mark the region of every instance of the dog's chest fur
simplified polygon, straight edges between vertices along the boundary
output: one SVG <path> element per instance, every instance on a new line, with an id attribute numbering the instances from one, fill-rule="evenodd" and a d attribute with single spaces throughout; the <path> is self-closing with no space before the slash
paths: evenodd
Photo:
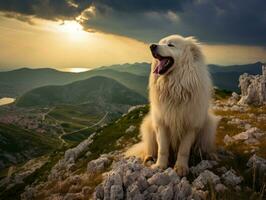
<path id="1" fill-rule="evenodd" d="M 207 110 L 207 101 L 203 102 L 199 100 L 202 99 L 196 91 L 192 93 L 175 80 L 173 80 L 169 79 L 158 79 L 154 82 L 152 82 L 153 86 L 150 89 L 151 113 L 152 111 L 154 118 L 152 119 L 155 126 L 163 126 L 167 128 L 167 132 L 171 140 L 172 145 L 173 149 L 177 148 L 178 144 L 184 135 L 189 131 L 199 131 L 202 126 L 205 117 L 202 115 L 205 115 Z"/>
<path id="2" fill-rule="evenodd" d="M 183 133 L 187 128 L 187 123 L 186 119 L 188 108 L 186 108 L 189 103 L 190 98 L 188 94 L 179 85 L 168 80 L 161 80 L 156 83 L 156 87 L 154 87 L 154 91 L 152 91 L 153 96 L 151 97 L 152 105 L 152 109 L 151 107 L 152 112 L 156 112 L 158 113 L 154 116 L 158 116 L 158 119 L 159 123 L 163 123 L 168 128 L 170 132 L 175 132 L 172 134 L 177 134 L 181 137 Z"/>

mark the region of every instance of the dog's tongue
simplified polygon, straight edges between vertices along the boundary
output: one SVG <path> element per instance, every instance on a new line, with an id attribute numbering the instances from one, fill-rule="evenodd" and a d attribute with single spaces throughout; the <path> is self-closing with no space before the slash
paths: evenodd
<path id="1" fill-rule="evenodd" d="M 158 60 L 158 64 L 156 66 L 154 71 L 152 72 L 156 74 L 157 74 L 161 73 L 160 72 L 166 64 L 168 60 L 167 58 L 163 58 L 165 59 Z"/>

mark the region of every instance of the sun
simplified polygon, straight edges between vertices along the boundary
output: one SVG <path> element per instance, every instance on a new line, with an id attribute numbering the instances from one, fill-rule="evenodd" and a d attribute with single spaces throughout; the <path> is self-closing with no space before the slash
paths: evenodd
<path id="1" fill-rule="evenodd" d="M 56 68 L 60 71 L 69 72 L 74 73 L 78 73 L 85 72 L 93 69 L 89 68 L 83 68 L 75 67 L 71 67 L 69 68 Z"/>
<path id="2" fill-rule="evenodd" d="M 90 68 L 68 68 L 67 71 L 75 73 L 85 72 L 90 70 Z"/>
<path id="3" fill-rule="evenodd" d="M 85 36 L 86 32 L 82 29 L 84 28 L 76 21 L 73 20 L 69 21 L 65 21 L 59 25 L 58 30 L 68 35 L 69 38 L 76 40 L 78 40 Z"/>

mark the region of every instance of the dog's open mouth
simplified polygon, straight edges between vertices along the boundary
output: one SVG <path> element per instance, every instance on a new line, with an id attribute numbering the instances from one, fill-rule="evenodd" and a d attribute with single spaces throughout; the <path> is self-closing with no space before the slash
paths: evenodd
<path id="1" fill-rule="evenodd" d="M 162 75 L 166 73 L 172 66 L 174 62 L 174 59 L 173 58 L 169 56 L 165 57 L 160 55 L 156 53 L 153 53 L 153 57 L 157 59 L 157 62 L 154 70 L 153 73 L 160 75 Z"/>

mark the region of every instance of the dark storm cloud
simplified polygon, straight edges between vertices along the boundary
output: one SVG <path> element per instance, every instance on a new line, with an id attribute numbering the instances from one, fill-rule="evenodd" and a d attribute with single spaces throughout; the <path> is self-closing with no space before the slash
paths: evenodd
<path id="1" fill-rule="evenodd" d="M 177 33 L 187 36 L 192 35 L 197 37 L 202 41 L 210 43 L 221 43 L 238 44 L 257 45 L 266 46 L 266 13 L 265 9 L 266 5 L 266 0 L 236 0 L 232 1 L 216 0 L 196 0 L 192 1 L 180 1 L 176 7 L 172 7 L 171 4 L 164 5 L 161 10 L 159 2 L 165 1 L 154 1 L 158 7 L 151 8 L 139 3 L 144 6 L 135 10 L 135 15 L 132 9 L 130 14 L 120 7 L 108 5 L 109 12 L 97 12 L 96 16 L 87 21 L 87 27 L 93 27 L 98 30 L 124 35 L 149 42 L 157 40 L 163 36 Z M 132 6 L 129 3 L 129 8 Z"/>
<path id="2" fill-rule="evenodd" d="M 30 15 L 42 18 L 55 20 L 58 19 L 65 19 L 72 18 L 78 15 L 80 11 L 80 10 L 75 7 L 68 2 L 70 1 L 62 0 L 4 0 L 0 1 L 0 11 L 3 11 L 11 13 L 19 13 L 21 14 Z"/>
<path id="3" fill-rule="evenodd" d="M 266 5 L 266 0 L 236 0 L 232 1 L 216 0 L 133 0 L 55 0 L 11 0 L 0 2 L 0 10 L 5 11 L 11 11 L 27 15 L 33 15 L 39 17 L 50 19 L 73 19 L 83 12 L 83 16 L 88 16 L 81 23 L 86 29 L 122 35 L 135 38 L 147 42 L 155 41 L 166 35 L 178 33 L 186 36 L 191 35 L 198 37 L 201 41 L 211 43 L 242 44 L 266 46 L 266 13 L 265 9 Z M 94 6 L 96 13 L 94 14 L 83 11 L 90 6 Z"/>
<path id="4" fill-rule="evenodd" d="M 180 13 L 181 21 L 185 31 L 188 34 L 193 34 L 206 41 L 211 42 L 231 43 L 242 44 L 247 44 L 266 45 L 266 10 L 265 12 L 266 4 L 266 0 L 244 0 L 246 1 L 238 0 L 231 1 L 215 0 L 204 0 L 200 3 L 186 4 L 184 7 L 185 12 Z"/>
<path id="5" fill-rule="evenodd" d="M 176 10 L 182 9 L 181 8 L 181 6 L 183 2 L 193 1 L 191 0 L 74 0 L 74 2 L 83 7 L 89 4 L 92 4 L 98 7 L 103 7 L 103 6 L 111 8 L 114 10 L 121 12 L 126 12 L 132 14 L 140 12 L 154 11 L 158 11 L 160 12 L 171 9 Z"/>

